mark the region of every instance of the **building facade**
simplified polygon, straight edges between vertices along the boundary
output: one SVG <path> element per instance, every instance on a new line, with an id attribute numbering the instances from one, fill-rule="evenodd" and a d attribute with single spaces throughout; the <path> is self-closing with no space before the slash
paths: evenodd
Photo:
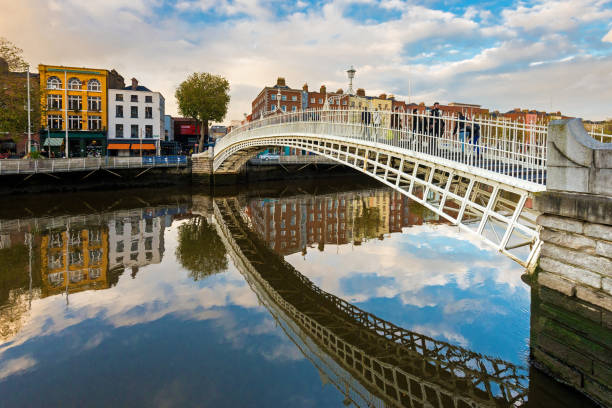
<path id="1" fill-rule="evenodd" d="M 160 154 L 160 141 L 164 138 L 165 128 L 165 100 L 159 92 L 154 92 L 143 86 L 138 85 L 138 81 L 132 77 L 132 85 L 121 89 L 109 89 L 108 93 L 109 99 L 109 114 L 108 149 L 110 155 L 129 156 Z"/>
<path id="2" fill-rule="evenodd" d="M 109 86 L 121 86 L 123 79 L 116 71 L 110 71 L 103 69 L 56 66 L 40 64 L 39 69 L 42 111 L 41 119 L 43 148 L 51 154 L 63 155 L 67 149 L 69 156 L 74 157 L 98 156 L 106 154 L 107 110 L 107 95 Z M 66 140 L 68 145 L 66 150 Z"/>
<path id="3" fill-rule="evenodd" d="M 293 112 L 305 109 L 303 102 L 303 90 L 295 89 L 288 87 L 284 78 L 279 77 L 276 84 L 272 87 L 264 87 L 257 96 L 252 103 L 252 119 L 256 120 L 270 114 L 275 113 L 278 108 L 285 112 Z M 281 100 L 277 101 L 279 87 L 281 94 Z"/>

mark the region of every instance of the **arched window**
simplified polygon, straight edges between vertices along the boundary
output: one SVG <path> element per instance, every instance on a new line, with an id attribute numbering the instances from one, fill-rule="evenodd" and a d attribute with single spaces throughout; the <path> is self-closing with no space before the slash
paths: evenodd
<path id="1" fill-rule="evenodd" d="M 59 78 L 55 76 L 52 76 L 48 78 L 47 83 L 47 89 L 61 89 L 62 84 Z"/>
<path id="2" fill-rule="evenodd" d="M 72 78 L 68 80 L 68 89 L 73 90 L 80 90 L 82 85 L 81 81 L 77 78 Z"/>
<path id="3" fill-rule="evenodd" d="M 88 81 L 88 90 L 91 91 L 100 91 L 101 87 L 100 82 L 96 79 L 92 79 Z"/>

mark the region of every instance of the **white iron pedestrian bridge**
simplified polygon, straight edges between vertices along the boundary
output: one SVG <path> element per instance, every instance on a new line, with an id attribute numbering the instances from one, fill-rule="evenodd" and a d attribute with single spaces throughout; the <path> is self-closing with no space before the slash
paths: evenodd
<path id="1" fill-rule="evenodd" d="M 460 227 L 479 236 L 486 242 L 526 267 L 534 266 L 540 247 L 539 231 L 536 222 L 537 213 L 532 210 L 530 195 L 546 190 L 547 126 L 542 124 L 531 124 L 482 118 L 460 119 L 450 116 L 435 117 L 428 114 L 346 110 L 313 110 L 272 115 L 237 128 L 217 142 L 213 152 L 202 153 L 194 157 L 212 159 L 213 174 L 236 174 L 248 160 L 269 147 L 286 146 L 324 157 L 353 168 L 372 177 L 402 193 Z"/>

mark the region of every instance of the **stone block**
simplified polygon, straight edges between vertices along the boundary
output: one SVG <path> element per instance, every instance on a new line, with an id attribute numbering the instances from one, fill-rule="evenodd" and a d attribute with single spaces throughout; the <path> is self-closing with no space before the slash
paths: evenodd
<path id="1" fill-rule="evenodd" d="M 593 361 L 593 370 L 592 372 L 594 377 L 601 382 L 605 384 L 612 384 L 612 367 L 609 366 L 597 361 Z"/>
<path id="2" fill-rule="evenodd" d="M 582 252 L 569 249 L 545 242 L 542 246 L 541 252 L 542 256 L 552 258 L 568 265 L 573 265 L 596 273 L 600 275 L 605 275 L 607 270 L 608 271 L 612 269 L 612 260 L 608 258 L 592 255 Z M 601 288 L 600 284 L 595 285 L 588 283 L 589 285 Z M 542 268 L 550 272 L 557 272 L 554 270 L 550 270 L 543 267 Z"/>
<path id="3" fill-rule="evenodd" d="M 556 255 L 558 251 L 547 250 L 545 253 L 543 246 L 542 255 L 540 259 L 540 266 L 544 271 L 560 275 L 565 278 L 573 282 L 588 285 L 598 289 L 601 287 L 601 275 L 592 271 L 571 265 L 567 263 L 567 259 L 562 259 L 559 261 L 559 255 Z"/>
<path id="4" fill-rule="evenodd" d="M 602 290 L 607 293 L 607 294 L 612 296 L 612 278 L 607 277 L 603 277 L 605 278 L 602 278 Z M 612 271 L 608 271 L 611 272 L 612 272 Z"/>
<path id="5" fill-rule="evenodd" d="M 545 334 L 540 334 L 538 337 L 537 344 L 541 350 L 552 356 L 556 357 L 561 361 L 574 368 L 576 368 L 583 372 L 592 373 L 593 361 L 591 357 L 584 355 L 573 349 L 559 342 L 550 336 Z"/>
<path id="6" fill-rule="evenodd" d="M 612 312 L 612 296 L 608 295 L 607 293 L 582 286 L 576 286 L 576 297 L 580 299 L 607 310 L 608 311 Z"/>
<path id="7" fill-rule="evenodd" d="M 594 194 L 609 196 L 612 196 L 612 169 L 591 169 L 589 177 L 589 189 L 588 191 Z"/>
<path id="8" fill-rule="evenodd" d="M 608 225 L 588 223 L 584 224 L 584 234 L 588 236 L 597 238 L 609 241 L 612 241 L 612 226 Z"/>
<path id="9" fill-rule="evenodd" d="M 557 231 L 545 228 L 541 232 L 540 237 L 542 241 L 552 243 L 557 245 L 590 253 L 595 253 L 595 248 L 597 241 L 580 234 L 574 234 L 563 231 Z"/>
<path id="10" fill-rule="evenodd" d="M 533 356 L 537 362 L 542 365 L 554 375 L 577 388 L 582 388 L 582 374 L 578 371 L 564 364 L 552 356 L 537 348 L 533 348 Z"/>
<path id="11" fill-rule="evenodd" d="M 593 164 L 593 149 L 600 145 L 594 139 L 587 134 L 580 119 L 553 120 L 549 125 L 547 145 L 549 151 L 557 149 L 564 158 L 571 163 L 567 165 L 577 165 L 589 167 Z M 562 161 L 554 165 L 564 165 Z"/>
<path id="12" fill-rule="evenodd" d="M 612 258 L 612 242 L 602 240 L 598 240 L 597 242 L 596 240 L 596 254 L 609 258 Z"/>
<path id="13" fill-rule="evenodd" d="M 547 228 L 559 230 L 575 233 L 583 233 L 584 222 L 574 219 L 544 214 L 537 217 L 536 221 L 538 225 Z"/>
<path id="14" fill-rule="evenodd" d="M 583 193 L 589 192 L 589 183 L 590 168 L 559 167 L 548 165 L 547 168 L 547 177 L 546 184 L 547 190 L 552 190 Z"/>
<path id="15" fill-rule="evenodd" d="M 568 296 L 573 296 L 575 293 L 575 284 L 572 282 L 557 275 L 549 273 L 542 271 L 538 272 L 538 283 L 542 286 L 549 288 L 564 294 Z"/>
<path id="16" fill-rule="evenodd" d="M 594 167 L 601 169 L 612 169 L 612 149 L 598 149 L 594 151 Z"/>
<path id="17" fill-rule="evenodd" d="M 588 305 L 576 299 L 576 298 L 567 296 L 546 287 L 539 287 L 539 295 L 542 304 L 548 304 L 553 305 L 573 313 L 585 319 L 587 319 L 597 324 L 601 324 L 601 309 L 595 307 L 591 305 Z"/>
<path id="18" fill-rule="evenodd" d="M 612 390 L 608 387 L 589 377 L 585 377 L 584 382 L 584 391 L 585 393 L 601 403 L 605 406 L 609 407 L 612 406 Z"/>
<path id="19" fill-rule="evenodd" d="M 612 330 L 612 311 L 602 310 L 602 324 L 601 322 L 602 327 Z"/>

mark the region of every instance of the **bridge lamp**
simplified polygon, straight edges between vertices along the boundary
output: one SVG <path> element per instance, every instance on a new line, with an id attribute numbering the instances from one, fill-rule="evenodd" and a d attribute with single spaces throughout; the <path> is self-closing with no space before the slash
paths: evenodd
<path id="1" fill-rule="evenodd" d="M 352 65 L 350 69 L 346 71 L 348 76 L 349 82 L 349 86 L 347 92 L 349 95 L 353 95 L 354 93 L 352 83 L 355 76 L 356 71 Z"/>

